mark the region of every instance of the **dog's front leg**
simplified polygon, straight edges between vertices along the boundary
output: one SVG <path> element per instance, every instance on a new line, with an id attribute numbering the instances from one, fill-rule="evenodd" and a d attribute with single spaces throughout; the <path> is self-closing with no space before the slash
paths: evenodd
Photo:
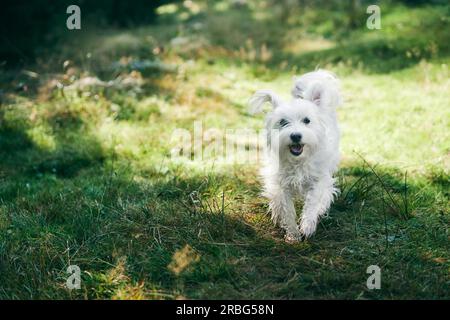
<path id="1" fill-rule="evenodd" d="M 321 178 L 313 184 L 311 189 L 306 193 L 305 204 L 302 213 L 300 224 L 300 232 L 307 238 L 315 232 L 320 216 L 324 214 L 329 208 L 337 191 L 337 190 L 334 186 L 334 179 L 330 176 L 326 176 Z"/>
<path id="2" fill-rule="evenodd" d="M 279 191 L 271 195 L 270 196 L 270 207 L 272 215 L 272 220 L 280 225 L 286 232 L 286 241 L 292 242 L 301 240 L 301 234 L 298 228 L 296 220 L 296 213 L 292 196 L 288 191 L 279 190 Z"/>

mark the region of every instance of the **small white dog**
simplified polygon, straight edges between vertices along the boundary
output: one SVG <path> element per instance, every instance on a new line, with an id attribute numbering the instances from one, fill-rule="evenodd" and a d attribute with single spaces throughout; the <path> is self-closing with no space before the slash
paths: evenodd
<path id="1" fill-rule="evenodd" d="M 264 103 L 269 102 L 274 109 L 266 116 L 267 144 L 265 162 L 261 172 L 264 184 L 264 196 L 268 198 L 273 221 L 281 226 L 286 232 L 286 242 L 300 241 L 304 237 L 310 237 L 315 231 L 319 218 L 327 212 L 335 196 L 338 192 L 333 175 L 337 170 L 339 162 L 339 131 L 336 113 L 336 108 L 341 102 L 338 80 L 332 73 L 322 70 L 318 70 L 304 75 L 295 79 L 292 91 L 292 100 L 288 103 L 284 101 L 273 92 L 269 90 L 257 91 L 250 101 L 254 113 L 260 111 Z M 305 199 L 299 227 L 293 200 L 298 195 Z"/>

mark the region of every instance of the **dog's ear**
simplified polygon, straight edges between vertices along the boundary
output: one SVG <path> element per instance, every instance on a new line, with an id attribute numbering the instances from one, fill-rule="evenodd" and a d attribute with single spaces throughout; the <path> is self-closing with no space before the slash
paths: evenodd
<path id="1" fill-rule="evenodd" d="M 337 87 L 330 83 L 324 82 L 313 82 L 308 88 L 305 92 L 305 96 L 304 99 L 308 100 L 320 107 L 327 108 L 336 108 L 340 103 L 340 95 Z"/>
<path id="2" fill-rule="evenodd" d="M 319 82 L 314 82 L 309 85 L 309 86 L 305 91 L 304 95 L 304 99 L 308 100 L 312 102 L 318 106 L 325 106 L 327 91 L 323 84 Z"/>
<path id="3" fill-rule="evenodd" d="M 250 98 L 249 103 L 250 111 L 253 115 L 254 114 L 262 112 L 262 108 L 265 103 L 267 102 L 271 104 L 273 108 L 274 109 L 278 107 L 283 103 L 281 99 L 279 98 L 277 94 L 270 90 L 259 90 Z"/>
<path id="4" fill-rule="evenodd" d="M 318 70 L 306 74 L 294 80 L 294 85 L 292 92 L 293 97 L 308 100 L 320 107 L 335 108 L 341 104 L 341 98 L 339 90 L 339 81 L 335 75 L 325 70 Z"/>
<path id="5" fill-rule="evenodd" d="M 291 92 L 293 98 L 299 99 L 303 99 L 307 86 L 307 82 L 305 81 L 300 77 L 295 77 L 293 78 L 294 82 L 294 85 Z"/>

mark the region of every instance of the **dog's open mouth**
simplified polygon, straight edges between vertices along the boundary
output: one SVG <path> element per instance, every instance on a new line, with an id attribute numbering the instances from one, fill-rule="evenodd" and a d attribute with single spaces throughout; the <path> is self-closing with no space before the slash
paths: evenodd
<path id="1" fill-rule="evenodd" d="M 303 151 L 304 144 L 291 144 L 289 147 L 291 154 L 295 156 L 300 156 Z"/>

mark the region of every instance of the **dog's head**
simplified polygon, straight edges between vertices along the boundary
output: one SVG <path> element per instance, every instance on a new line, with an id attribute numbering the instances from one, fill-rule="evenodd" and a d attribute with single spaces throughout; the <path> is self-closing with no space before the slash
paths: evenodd
<path id="1" fill-rule="evenodd" d="M 267 139 L 270 149 L 277 152 L 280 160 L 297 161 L 310 157 L 324 142 L 326 137 L 327 119 L 334 111 L 340 101 L 339 91 L 336 80 L 332 75 L 327 72 L 321 70 L 304 75 L 296 79 L 292 91 L 293 99 L 288 103 L 284 101 L 275 93 L 269 90 L 265 90 L 257 91 L 250 101 L 254 113 L 262 110 L 262 106 L 267 102 L 272 105 L 272 110 L 267 114 L 266 123 L 266 127 L 268 135 Z"/>

